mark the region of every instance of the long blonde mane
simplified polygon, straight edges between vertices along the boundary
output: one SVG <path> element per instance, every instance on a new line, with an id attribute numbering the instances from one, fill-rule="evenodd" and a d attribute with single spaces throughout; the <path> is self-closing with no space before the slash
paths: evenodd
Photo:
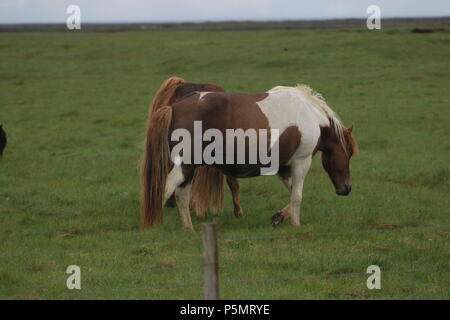
<path id="1" fill-rule="evenodd" d="M 339 117 L 327 104 L 324 97 L 319 93 L 315 91 L 307 85 L 301 84 L 297 84 L 295 87 L 277 86 L 269 90 L 269 92 L 281 90 L 286 89 L 295 89 L 301 92 L 304 96 L 308 98 L 312 105 L 328 119 L 330 123 L 330 127 L 336 134 L 340 142 L 346 153 L 348 149 L 347 142 L 345 138 L 343 129 L 344 127 Z"/>

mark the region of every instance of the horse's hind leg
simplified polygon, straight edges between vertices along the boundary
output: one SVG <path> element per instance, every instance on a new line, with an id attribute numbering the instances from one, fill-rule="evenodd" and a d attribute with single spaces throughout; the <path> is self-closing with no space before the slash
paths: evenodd
<path id="1" fill-rule="evenodd" d="M 239 188 L 239 184 L 237 179 L 233 177 L 229 176 L 227 176 L 226 180 L 232 194 L 232 198 L 234 206 L 234 213 L 235 217 L 239 217 L 242 216 L 243 212 L 240 203 Z"/>
<path id="2" fill-rule="evenodd" d="M 183 173 L 182 167 L 179 165 L 174 165 L 167 178 L 165 189 L 164 198 L 163 204 L 165 204 L 167 201 L 172 195 L 178 186 L 184 182 L 185 181 L 185 177 Z"/>
<path id="3" fill-rule="evenodd" d="M 175 195 L 173 193 L 172 195 L 166 202 L 165 206 L 169 208 L 174 208 L 176 205 Z"/>
<path id="4" fill-rule="evenodd" d="M 167 179 L 164 198 L 164 203 L 169 199 L 171 195 L 175 192 L 175 196 L 182 218 L 184 228 L 189 231 L 193 231 L 193 228 L 190 215 L 189 209 L 191 185 L 194 169 L 192 166 L 186 165 L 175 165 L 170 172 Z"/>
<path id="5" fill-rule="evenodd" d="M 192 185 L 189 181 L 189 183 L 176 189 L 175 194 L 176 201 L 182 217 L 183 225 L 183 226 L 186 230 L 191 232 L 194 231 L 191 219 L 190 210 L 189 206 L 191 197 L 191 185 Z"/>

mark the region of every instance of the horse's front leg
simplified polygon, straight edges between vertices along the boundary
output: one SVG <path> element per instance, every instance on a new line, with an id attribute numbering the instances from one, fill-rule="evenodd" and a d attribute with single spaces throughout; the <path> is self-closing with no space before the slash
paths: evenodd
<path id="1" fill-rule="evenodd" d="M 292 187 L 291 194 L 290 213 L 291 223 L 295 226 L 300 226 L 300 207 L 302 199 L 303 186 L 304 180 L 309 170 L 311 164 L 312 158 L 310 155 L 309 157 L 297 160 L 294 164 L 292 174 Z"/>
<path id="2" fill-rule="evenodd" d="M 290 215 L 290 204 L 289 204 L 281 210 L 276 213 L 272 216 L 272 226 L 275 227 L 282 223 L 284 220 L 289 219 Z M 291 167 L 287 169 L 282 170 L 284 171 L 278 173 L 278 175 L 283 184 L 286 188 L 288 190 L 289 194 L 291 194 L 292 186 Z"/>
<path id="3" fill-rule="evenodd" d="M 286 219 L 290 218 L 291 222 L 294 226 L 300 226 L 300 208 L 302 197 L 303 186 L 304 180 L 309 170 L 311 164 L 312 156 L 309 157 L 295 160 L 292 164 L 288 175 L 279 175 L 288 190 L 291 196 L 291 200 L 289 204 L 279 212 L 272 216 L 272 225 L 276 226 Z"/>

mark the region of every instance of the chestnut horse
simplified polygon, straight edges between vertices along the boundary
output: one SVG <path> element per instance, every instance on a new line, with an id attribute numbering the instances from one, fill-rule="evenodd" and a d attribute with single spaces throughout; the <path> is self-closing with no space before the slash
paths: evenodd
<path id="1" fill-rule="evenodd" d="M 261 152 L 271 151 L 270 166 L 276 161 L 276 172 L 290 193 L 290 203 L 272 217 L 272 224 L 276 225 L 288 218 L 294 226 L 300 226 L 300 206 L 302 198 L 303 183 L 314 155 L 318 151 L 322 151 L 322 163 L 332 182 L 338 195 L 349 195 L 351 188 L 349 163 L 351 157 L 357 150 L 356 142 L 352 135 L 352 126 L 346 128 L 320 95 L 314 92 L 307 86 L 276 87 L 264 93 L 256 94 L 239 94 L 220 92 L 197 92 L 177 102 L 157 109 L 150 118 L 147 135 L 146 156 L 142 177 L 144 184 L 141 212 L 141 227 L 145 228 L 162 223 L 164 202 L 175 192 L 178 207 L 181 213 L 184 227 L 189 231 L 193 230 L 189 209 L 191 186 L 195 168 L 201 165 L 211 166 L 230 176 L 243 178 L 261 175 L 268 162 L 262 162 Z M 211 130 L 224 136 L 230 131 L 240 130 L 245 132 L 260 131 L 255 144 L 260 158 L 255 162 L 228 161 L 230 152 L 232 160 L 240 156 L 236 150 L 227 148 L 228 139 L 215 155 L 225 156 L 227 161 L 207 161 L 202 157 L 210 147 L 206 140 L 201 136 L 201 144 L 196 143 L 198 134 L 202 135 Z M 188 141 L 186 145 L 195 151 L 184 149 L 174 156 L 174 151 L 179 149 L 179 144 L 175 143 L 181 133 L 187 133 L 189 137 L 194 136 L 194 141 Z M 250 159 L 253 145 L 245 145 L 242 150 L 244 159 Z M 265 136 L 260 133 L 271 133 Z M 219 146 L 224 140 L 220 140 Z"/>
<path id="2" fill-rule="evenodd" d="M 219 213 L 223 208 L 223 198 L 224 194 L 223 185 L 223 174 L 215 168 L 206 166 L 200 166 L 195 171 L 191 190 L 192 202 L 192 206 L 199 217 L 205 217 L 208 212 Z M 224 92 L 224 89 L 214 84 L 204 83 L 190 83 L 179 77 L 171 77 L 162 83 L 155 95 L 149 109 L 149 120 L 154 112 L 162 107 L 173 104 L 190 95 L 196 92 Z M 239 192 L 239 184 L 237 179 L 228 175 L 226 180 L 231 192 L 234 208 L 234 215 L 239 218 L 243 213 L 240 203 Z M 167 207 L 175 207 L 175 196 L 173 193 L 166 203 Z M 145 171 L 145 166 L 147 155 L 144 153 L 141 169 Z M 146 182 L 142 180 L 143 187 Z"/>

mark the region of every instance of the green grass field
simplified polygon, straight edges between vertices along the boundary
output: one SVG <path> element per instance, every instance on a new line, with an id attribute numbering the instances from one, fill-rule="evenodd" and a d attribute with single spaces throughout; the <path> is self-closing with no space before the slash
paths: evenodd
<path id="1" fill-rule="evenodd" d="M 9 135 L 9 144 L 0 163 L 0 299 L 202 299 L 202 270 L 201 219 L 194 218 L 195 233 L 184 233 L 177 209 L 166 209 L 164 225 L 144 232 L 139 231 L 139 183 L 137 166 L 142 150 L 149 102 L 162 81 L 175 74 L 189 81 L 217 83 L 232 92 L 263 92 L 277 85 L 308 84 L 324 95 L 328 103 L 341 117 L 346 125 L 354 124 L 361 155 L 352 160 L 353 191 L 349 197 L 337 197 L 317 155 L 305 183 L 300 228 L 294 228 L 288 222 L 273 230 L 270 224 L 270 216 L 288 203 L 290 197 L 275 176 L 241 180 L 241 196 L 245 217 L 234 219 L 229 191 L 226 195 L 224 213 L 206 220 L 218 223 L 221 297 L 226 299 L 363 299 L 450 298 L 449 138 L 450 72 L 450 28 L 429 34 L 414 34 L 404 27 L 369 31 L 364 29 L 218 32 L 143 32 L 93 33 L 73 32 L 0 34 L 0 121 Z M 65 269 L 72 264 L 82 267 L 81 290 L 67 290 Z M 373 263 L 381 268 L 381 290 L 368 290 L 366 268 Z"/>

